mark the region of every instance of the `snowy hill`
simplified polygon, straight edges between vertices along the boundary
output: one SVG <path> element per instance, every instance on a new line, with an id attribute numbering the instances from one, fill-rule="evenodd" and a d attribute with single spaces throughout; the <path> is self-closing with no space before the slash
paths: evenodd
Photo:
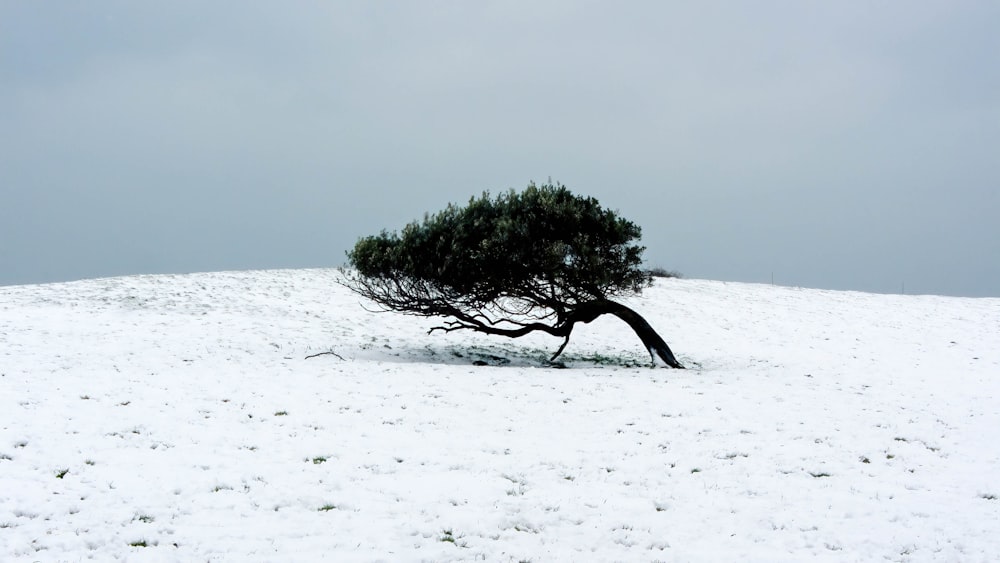
<path id="1" fill-rule="evenodd" d="M 459 560 L 610 561 L 994 560 L 1000 543 L 1000 300 L 863 294 L 693 280 L 663 280 L 629 304 L 646 317 L 690 370 L 649 369 L 647 353 L 625 324 L 611 317 L 578 327 L 564 357 L 570 370 L 546 367 L 543 361 L 561 342 L 544 336 L 512 340 L 462 333 L 426 335 L 434 320 L 366 312 L 330 269 L 131 277 L 34 286 L 0 287 L 0 559 L 7 561 L 127 560 L 144 561 L 374 561 Z"/>

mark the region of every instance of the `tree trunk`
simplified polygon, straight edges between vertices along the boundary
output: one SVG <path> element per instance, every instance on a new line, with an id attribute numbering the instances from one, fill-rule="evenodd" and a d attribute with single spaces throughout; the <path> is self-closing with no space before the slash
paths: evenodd
<path id="1" fill-rule="evenodd" d="M 639 337 L 651 356 L 651 360 L 655 366 L 657 356 L 670 367 L 678 369 L 685 369 L 683 365 L 679 363 L 666 343 L 645 319 L 635 311 L 621 304 L 608 300 L 601 300 L 587 303 L 573 311 L 560 326 L 565 332 L 565 341 L 556 353 L 551 359 L 553 360 L 560 355 L 568 342 L 573 325 L 577 322 L 589 323 L 598 317 L 605 314 L 613 314 L 628 324 Z"/>
<path id="2" fill-rule="evenodd" d="M 635 311 L 623 305 L 609 301 L 608 303 L 615 307 L 610 312 L 624 321 L 635 331 L 651 355 L 651 360 L 655 366 L 655 356 L 658 355 L 668 366 L 678 369 L 684 369 L 683 365 L 678 362 L 667 344 L 645 319 Z"/>

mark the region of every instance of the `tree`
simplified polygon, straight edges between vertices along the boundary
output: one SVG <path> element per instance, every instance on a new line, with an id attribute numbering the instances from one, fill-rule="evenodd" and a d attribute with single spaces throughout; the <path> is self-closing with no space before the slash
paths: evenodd
<path id="1" fill-rule="evenodd" d="M 347 256 L 354 271 L 346 271 L 345 286 L 387 310 L 413 315 L 451 319 L 429 331 L 469 330 L 514 338 L 538 331 L 565 339 L 550 360 L 554 361 L 564 351 L 576 323 L 588 323 L 607 313 L 624 320 L 640 338 L 655 365 L 656 355 L 670 367 L 683 368 L 665 342 L 641 315 L 611 298 L 638 294 L 652 283 L 649 272 L 640 268 L 644 247 L 635 244 L 642 234 L 638 226 L 601 207 L 596 199 L 573 195 L 565 186 L 548 184 L 537 186 L 533 183 L 520 193 L 511 190 L 492 199 L 487 192 L 463 206 L 450 205 L 443 211 L 407 225 L 400 234 L 385 232 L 360 239 Z"/>

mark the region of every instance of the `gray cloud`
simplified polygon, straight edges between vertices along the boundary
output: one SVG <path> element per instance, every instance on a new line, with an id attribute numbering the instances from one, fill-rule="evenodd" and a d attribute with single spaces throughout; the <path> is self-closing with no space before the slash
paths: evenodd
<path id="1" fill-rule="evenodd" d="M 649 262 L 701 277 L 778 283 L 882 291 L 911 291 L 1000 296 L 999 164 L 1000 144 L 1000 40 L 988 27 L 1000 14 L 991 2 L 842 3 L 837 5 L 634 2 L 472 3 L 169 3 L 156 5 L 103 1 L 84 4 L 8 3 L 0 11 L 0 283 L 22 283 L 130 273 L 336 265 L 357 237 L 402 224 L 486 189 L 497 191 L 551 178 L 596 198 L 642 225 Z"/>

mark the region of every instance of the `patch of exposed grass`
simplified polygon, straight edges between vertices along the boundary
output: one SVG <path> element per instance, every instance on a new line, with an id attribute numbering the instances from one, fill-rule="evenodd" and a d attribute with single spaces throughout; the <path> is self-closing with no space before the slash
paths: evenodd
<path id="1" fill-rule="evenodd" d="M 451 529 L 446 529 L 442 531 L 442 535 L 439 537 L 439 541 L 443 542 L 450 543 L 458 547 L 467 547 L 467 543 L 463 541 L 459 541 L 461 536 L 456 536 Z"/>
<path id="2" fill-rule="evenodd" d="M 633 356 L 617 355 L 610 355 L 599 353 L 593 353 L 582 355 L 568 355 L 565 360 L 572 362 L 582 362 L 591 363 L 600 366 L 616 367 L 633 368 L 647 366 L 648 362 L 640 361 Z"/>

